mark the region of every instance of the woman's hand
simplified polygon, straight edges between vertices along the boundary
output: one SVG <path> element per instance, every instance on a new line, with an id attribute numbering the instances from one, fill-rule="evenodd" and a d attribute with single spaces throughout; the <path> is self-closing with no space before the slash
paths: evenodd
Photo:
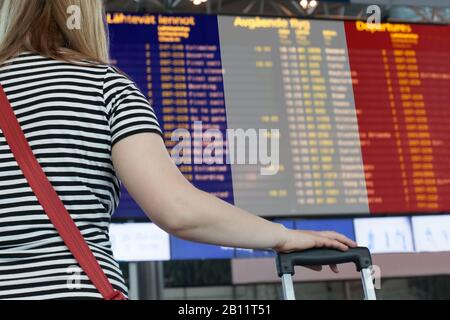
<path id="1" fill-rule="evenodd" d="M 332 231 L 314 232 L 316 231 L 289 230 L 286 230 L 286 240 L 273 249 L 278 252 L 283 253 L 287 253 L 295 251 L 301 251 L 316 248 L 329 248 L 344 251 L 357 246 L 355 242 L 343 235 Z M 338 273 L 339 271 L 336 265 L 329 265 L 333 272 Z M 318 271 L 322 270 L 322 266 L 315 266 L 309 268 Z"/>

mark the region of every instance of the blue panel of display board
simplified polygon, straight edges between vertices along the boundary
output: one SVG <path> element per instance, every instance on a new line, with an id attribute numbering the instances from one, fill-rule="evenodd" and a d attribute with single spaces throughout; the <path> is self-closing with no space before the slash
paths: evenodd
<path id="1" fill-rule="evenodd" d="M 224 259 L 231 259 L 234 257 L 234 253 L 235 249 L 203 244 L 196 243 L 184 240 L 172 236 L 170 237 L 171 251 L 171 260 L 183 260 Z"/>

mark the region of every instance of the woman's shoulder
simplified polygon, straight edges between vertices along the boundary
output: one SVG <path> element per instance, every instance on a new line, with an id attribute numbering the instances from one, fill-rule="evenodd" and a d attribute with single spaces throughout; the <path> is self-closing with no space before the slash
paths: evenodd
<path id="1" fill-rule="evenodd" d="M 130 76 L 129 76 L 117 66 L 112 64 L 106 64 L 102 67 L 106 68 L 104 81 L 104 85 L 105 91 L 110 91 L 110 89 L 115 89 L 115 91 L 123 89 L 128 89 L 137 90 L 138 86 Z"/>
<path id="2" fill-rule="evenodd" d="M 10 66 L 24 63 L 29 64 L 38 64 L 44 66 L 46 63 L 61 66 L 69 66 L 73 68 L 79 67 L 81 69 L 100 72 L 104 73 L 107 76 L 127 79 L 131 79 L 126 73 L 121 70 L 115 65 L 111 63 L 101 62 L 91 60 L 84 58 L 79 58 L 75 55 L 68 53 L 64 55 L 55 56 L 27 50 L 23 50 L 6 59 L 0 66 Z"/>

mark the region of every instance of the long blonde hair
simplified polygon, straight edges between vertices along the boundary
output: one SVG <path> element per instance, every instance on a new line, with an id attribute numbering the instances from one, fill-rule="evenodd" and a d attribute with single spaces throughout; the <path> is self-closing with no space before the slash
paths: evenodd
<path id="1" fill-rule="evenodd" d="M 106 23 L 103 0 L 0 0 L 0 64 L 23 51 L 35 52 L 47 57 L 67 61 L 76 61 L 87 60 L 97 63 L 109 63 L 109 52 L 108 29 Z M 71 14 L 68 10 L 72 6 L 77 6 L 81 15 L 81 28 L 68 28 L 68 20 Z"/>

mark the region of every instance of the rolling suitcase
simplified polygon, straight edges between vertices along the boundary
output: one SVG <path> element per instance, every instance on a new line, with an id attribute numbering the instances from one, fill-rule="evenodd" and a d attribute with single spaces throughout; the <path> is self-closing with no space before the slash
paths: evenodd
<path id="1" fill-rule="evenodd" d="M 359 247 L 350 249 L 345 252 L 329 249 L 313 249 L 300 252 L 296 252 L 284 254 L 278 254 L 276 260 L 278 274 L 282 279 L 283 294 L 285 300 L 295 300 L 293 277 L 295 273 L 294 266 L 308 266 L 340 264 L 353 262 L 356 266 L 357 271 L 361 273 L 361 277 L 362 281 L 365 298 L 367 300 L 376 300 L 376 297 L 371 268 L 372 266 L 372 260 L 369 248 Z"/>

